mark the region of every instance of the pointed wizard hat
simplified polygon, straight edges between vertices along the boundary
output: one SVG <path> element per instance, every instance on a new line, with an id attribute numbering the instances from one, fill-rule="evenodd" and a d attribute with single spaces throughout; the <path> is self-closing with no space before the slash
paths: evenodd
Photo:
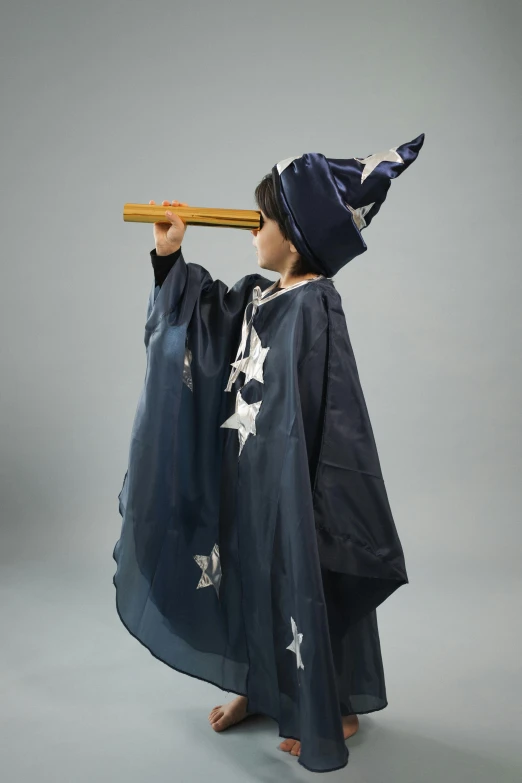
<path id="1" fill-rule="evenodd" d="M 332 159 L 314 151 L 282 160 L 272 168 L 276 197 L 284 216 L 287 233 L 300 254 L 306 258 L 317 273 L 330 277 L 356 256 L 366 251 L 367 246 L 361 234 L 381 208 L 393 178 L 397 177 L 415 161 L 424 141 L 424 133 L 413 140 L 398 147 L 372 154 L 365 158 Z"/>

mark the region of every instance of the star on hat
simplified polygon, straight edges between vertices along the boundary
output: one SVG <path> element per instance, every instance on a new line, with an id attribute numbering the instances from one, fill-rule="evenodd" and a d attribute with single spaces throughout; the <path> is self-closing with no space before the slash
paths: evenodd
<path id="1" fill-rule="evenodd" d="M 404 159 L 396 152 L 397 148 L 393 148 L 379 153 L 375 153 L 363 159 L 355 158 L 353 159 L 364 165 L 361 177 L 361 185 L 365 180 L 374 170 L 380 163 L 385 161 L 392 162 L 396 162 L 404 164 Z"/>
<path id="2" fill-rule="evenodd" d="M 367 225 L 364 217 L 370 210 L 376 202 L 372 202 L 371 204 L 354 209 L 347 202 L 346 205 L 352 214 L 355 222 L 359 230 L 361 230 Z"/>

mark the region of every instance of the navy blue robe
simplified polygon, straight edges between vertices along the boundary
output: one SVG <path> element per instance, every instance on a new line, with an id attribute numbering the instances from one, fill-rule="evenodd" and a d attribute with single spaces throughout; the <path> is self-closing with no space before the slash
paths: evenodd
<path id="1" fill-rule="evenodd" d="M 266 714 L 278 722 L 280 736 L 302 740 L 299 763 L 311 771 L 329 771 L 346 765 L 349 753 L 342 732 L 341 714 L 375 712 L 387 704 L 375 608 L 408 580 L 403 553 L 386 494 L 375 443 L 338 293 L 331 278 L 319 278 L 290 288 L 256 307 L 243 356 L 254 355 L 253 327 L 264 351 L 261 374 L 248 380 L 244 370 L 230 384 L 245 313 L 273 283 L 259 274 L 248 274 L 229 289 L 199 264 L 186 263 L 181 251 L 162 258 L 150 251 L 156 277 L 149 298 L 145 334 L 147 370 L 132 429 L 127 472 L 118 498 L 123 530 L 114 550 L 117 611 L 126 628 L 158 658 L 179 671 L 210 682 L 227 691 L 248 696 L 247 711 Z M 234 422 L 238 392 L 250 429 L 242 444 Z"/>

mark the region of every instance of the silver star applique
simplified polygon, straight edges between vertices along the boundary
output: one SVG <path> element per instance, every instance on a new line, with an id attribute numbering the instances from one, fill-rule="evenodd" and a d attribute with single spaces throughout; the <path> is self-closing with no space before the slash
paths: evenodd
<path id="1" fill-rule="evenodd" d="M 294 160 L 299 158 L 303 155 L 300 155 L 291 157 L 282 160 L 277 163 L 277 169 L 280 176 L 286 167 Z"/>
<path id="2" fill-rule="evenodd" d="M 193 386 L 191 370 L 192 353 L 186 344 L 185 351 L 184 359 L 183 376 L 183 381 L 192 392 L 193 390 Z"/>
<path id="3" fill-rule="evenodd" d="M 263 364 L 270 347 L 262 347 L 261 341 L 253 325 L 252 324 L 250 336 L 250 352 L 248 356 L 232 363 L 233 367 L 238 368 L 245 373 L 245 385 L 250 379 L 255 379 L 263 383 Z"/>
<path id="4" fill-rule="evenodd" d="M 238 429 L 239 445 L 239 456 L 247 439 L 250 434 L 256 435 L 255 420 L 261 406 L 262 400 L 249 405 L 241 396 L 241 390 L 238 390 L 236 396 L 235 413 L 230 417 L 220 426 L 224 428 Z"/>
<path id="5" fill-rule="evenodd" d="M 374 206 L 375 202 L 372 202 L 371 204 L 354 209 L 347 203 L 345 203 L 346 206 L 350 211 L 356 224 L 358 229 L 361 230 L 367 225 L 364 217 L 370 210 Z"/>
<path id="6" fill-rule="evenodd" d="M 293 636 L 293 641 L 286 649 L 293 651 L 296 655 L 297 668 L 301 668 L 304 669 L 304 666 L 302 662 L 300 651 L 300 646 L 302 642 L 303 637 L 303 633 L 297 633 L 297 626 L 292 616 L 291 618 L 291 624 Z"/>
<path id="7" fill-rule="evenodd" d="M 202 570 L 202 574 L 199 582 L 196 588 L 203 588 L 213 585 L 219 598 L 219 588 L 222 574 L 220 560 L 219 549 L 218 544 L 215 544 L 211 552 L 210 556 L 194 555 L 195 560 Z"/>
<path id="8" fill-rule="evenodd" d="M 385 150 L 385 151 L 373 154 L 363 159 L 353 158 L 362 164 L 364 164 L 364 168 L 361 177 L 361 185 L 365 180 L 374 170 L 379 163 L 386 161 L 404 163 L 404 161 L 400 155 L 396 152 L 396 148 Z"/>

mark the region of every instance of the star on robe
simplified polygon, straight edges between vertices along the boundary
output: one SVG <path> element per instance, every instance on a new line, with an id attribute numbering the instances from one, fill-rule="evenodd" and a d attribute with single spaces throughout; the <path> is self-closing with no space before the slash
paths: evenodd
<path id="1" fill-rule="evenodd" d="M 250 336 L 250 351 L 249 356 L 240 359 L 232 363 L 232 366 L 242 371 L 246 374 L 245 381 L 245 385 L 250 379 L 255 379 L 263 383 L 263 364 L 270 347 L 262 347 L 261 341 L 255 329 L 252 324 Z"/>
<path id="2" fill-rule="evenodd" d="M 364 168 L 361 177 L 361 185 L 365 180 L 374 170 L 379 163 L 386 161 L 404 163 L 404 161 L 400 155 L 396 152 L 396 148 L 395 148 L 381 152 L 373 154 L 363 159 L 354 158 L 357 162 L 364 164 Z"/>
<path id="3" fill-rule="evenodd" d="M 218 544 L 215 544 L 209 556 L 198 555 L 194 555 L 195 560 L 202 570 L 202 574 L 199 582 L 196 588 L 203 588 L 213 585 L 219 598 L 219 588 L 222 574 L 220 560 L 219 549 Z"/>
<path id="4" fill-rule="evenodd" d="M 347 202 L 345 204 L 352 214 L 354 220 L 356 224 L 358 229 L 361 230 L 367 225 L 364 217 L 370 210 L 374 206 L 375 202 L 372 202 L 371 204 L 354 209 Z"/>
<path id="5" fill-rule="evenodd" d="M 230 417 L 220 426 L 224 428 L 238 429 L 239 445 L 239 456 L 247 439 L 250 434 L 256 435 L 255 420 L 261 406 L 262 400 L 249 405 L 241 396 L 241 390 L 238 390 L 236 396 L 235 413 Z"/>
<path id="6" fill-rule="evenodd" d="M 292 616 L 291 618 L 291 624 L 293 636 L 293 641 L 286 649 L 293 651 L 296 655 L 297 668 L 301 668 L 304 669 L 304 666 L 302 662 L 300 651 L 300 646 L 302 642 L 303 637 L 303 633 L 297 633 L 297 626 Z"/>
<path id="7" fill-rule="evenodd" d="M 192 354 L 187 345 L 185 351 L 184 359 L 183 376 L 183 381 L 192 392 L 193 390 L 193 384 L 192 379 L 191 368 Z"/>

